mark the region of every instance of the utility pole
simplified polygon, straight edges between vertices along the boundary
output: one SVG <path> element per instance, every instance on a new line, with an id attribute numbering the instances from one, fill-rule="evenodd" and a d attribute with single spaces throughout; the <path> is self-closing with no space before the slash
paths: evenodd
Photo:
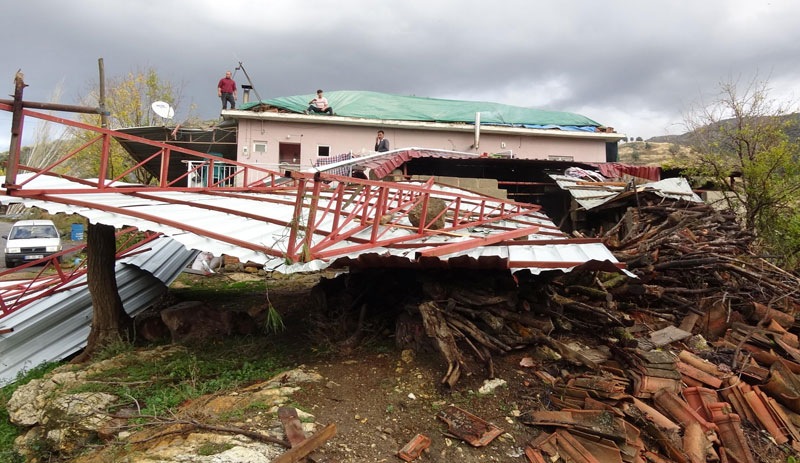
<path id="1" fill-rule="evenodd" d="M 98 58 L 99 72 L 99 101 L 98 103 L 100 111 L 101 119 L 101 128 L 107 128 L 108 122 L 107 117 L 107 113 L 105 105 L 105 88 L 104 69 L 104 65 L 103 58 Z"/>
<path id="2" fill-rule="evenodd" d="M 19 162 L 20 162 L 23 101 L 23 90 L 26 85 L 24 82 L 24 76 L 20 68 L 17 72 L 14 79 L 15 85 L 14 99 L 12 105 L 12 115 L 11 134 L 9 152 L 6 174 L 6 182 L 3 186 L 8 190 L 15 188 Z"/>

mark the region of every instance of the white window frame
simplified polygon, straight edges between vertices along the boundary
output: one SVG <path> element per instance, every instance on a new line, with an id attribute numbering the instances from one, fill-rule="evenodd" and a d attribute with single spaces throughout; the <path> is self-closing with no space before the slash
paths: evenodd
<path id="1" fill-rule="evenodd" d="M 268 142 L 266 141 L 253 141 L 253 153 L 266 153 L 268 148 Z M 262 149 L 258 149 L 262 147 L 264 148 Z"/>

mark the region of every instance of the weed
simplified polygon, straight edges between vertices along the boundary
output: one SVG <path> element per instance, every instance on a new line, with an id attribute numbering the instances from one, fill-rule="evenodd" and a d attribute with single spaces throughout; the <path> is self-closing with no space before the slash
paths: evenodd
<path id="1" fill-rule="evenodd" d="M 197 451 L 198 455 L 205 456 L 215 455 L 216 454 L 221 453 L 233 447 L 233 445 L 229 443 L 213 442 L 205 442 L 199 447 Z"/>
<path id="2" fill-rule="evenodd" d="M 112 358 L 124 353 L 132 352 L 133 346 L 131 343 L 122 339 L 118 339 L 105 345 L 97 354 L 93 360 L 98 361 Z"/>
<path id="3" fill-rule="evenodd" d="M 245 412 L 261 412 L 270 410 L 272 408 L 271 405 L 263 401 L 254 401 L 245 408 Z"/>
<path id="4" fill-rule="evenodd" d="M 272 333 L 276 333 L 284 330 L 285 326 L 280 314 L 278 312 L 273 306 L 273 305 L 269 303 L 265 325 L 265 326 L 268 331 Z"/>

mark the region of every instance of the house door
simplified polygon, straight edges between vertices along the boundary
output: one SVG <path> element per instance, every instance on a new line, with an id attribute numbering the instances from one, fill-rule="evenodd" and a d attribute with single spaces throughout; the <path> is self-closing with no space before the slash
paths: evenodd
<path id="1" fill-rule="evenodd" d="M 299 143 L 279 143 L 279 163 L 282 168 L 295 169 L 299 169 L 301 162 L 300 152 L 301 152 Z"/>

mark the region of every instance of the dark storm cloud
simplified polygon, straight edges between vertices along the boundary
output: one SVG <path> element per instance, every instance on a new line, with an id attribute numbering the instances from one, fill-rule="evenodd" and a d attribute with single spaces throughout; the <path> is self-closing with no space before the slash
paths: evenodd
<path id="1" fill-rule="evenodd" d="M 234 71 L 237 82 L 244 83 L 244 73 L 234 69 L 241 60 L 261 98 L 312 93 L 317 87 L 329 90 L 368 90 L 408 95 L 490 101 L 555 110 L 577 112 L 630 135 L 648 137 L 676 131 L 688 107 L 728 78 L 769 78 L 777 97 L 796 93 L 800 70 L 795 49 L 800 33 L 792 22 L 799 16 L 800 6 L 789 0 L 755 1 L 567 1 L 546 3 L 523 1 L 430 1 L 376 2 L 345 0 L 334 2 L 291 1 L 249 2 L 230 0 L 223 2 L 177 0 L 120 2 L 27 0 L 7 7 L 6 42 L 0 76 L 6 75 L 7 94 L 13 92 L 13 73 L 21 67 L 26 77 L 26 99 L 47 102 L 58 85 L 63 82 L 62 103 L 75 104 L 97 79 L 97 58 L 104 58 L 107 78 L 153 66 L 162 77 L 184 85 L 177 117 L 185 117 L 193 104 L 199 117 L 211 119 L 219 115 L 215 85 L 226 69 Z M 0 115 L 0 140 L 7 144 L 8 116 Z"/>

